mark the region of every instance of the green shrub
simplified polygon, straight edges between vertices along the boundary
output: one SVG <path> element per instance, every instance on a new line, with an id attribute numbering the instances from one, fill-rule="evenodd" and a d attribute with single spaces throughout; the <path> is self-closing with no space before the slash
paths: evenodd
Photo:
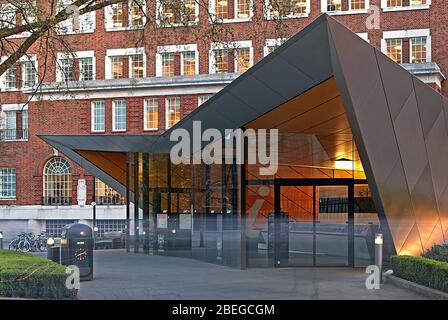
<path id="1" fill-rule="evenodd" d="M 424 257 L 404 256 L 393 256 L 391 259 L 391 265 L 395 275 L 399 277 L 425 286 L 443 291 L 448 293 L 448 263 L 435 260 Z"/>
<path id="2" fill-rule="evenodd" d="M 17 297 L 47 299 L 71 299 L 76 298 L 77 291 L 67 289 L 65 284 L 67 276 L 65 266 L 60 265 L 44 258 L 34 256 L 30 254 L 6 250 L 0 250 L 0 296 L 7 297 Z"/>
<path id="3" fill-rule="evenodd" d="M 446 262 L 448 262 L 448 244 L 444 244 L 440 245 L 432 245 L 434 246 L 423 254 L 424 257 L 441 261 Z"/>

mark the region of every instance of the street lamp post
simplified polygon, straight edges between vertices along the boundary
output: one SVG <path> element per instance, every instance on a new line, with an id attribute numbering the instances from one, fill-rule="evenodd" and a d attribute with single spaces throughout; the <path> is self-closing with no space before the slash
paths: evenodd
<path id="1" fill-rule="evenodd" d="M 378 268 L 380 273 L 380 283 L 382 283 L 382 277 L 383 257 L 383 234 L 379 233 L 376 233 L 375 236 L 375 264 Z"/>
<path id="2" fill-rule="evenodd" d="M 96 233 L 98 230 L 96 223 L 96 202 L 94 201 L 90 204 L 92 205 L 93 213 L 93 224 L 93 239 L 94 243 L 93 245 L 93 249 L 96 249 Z"/>

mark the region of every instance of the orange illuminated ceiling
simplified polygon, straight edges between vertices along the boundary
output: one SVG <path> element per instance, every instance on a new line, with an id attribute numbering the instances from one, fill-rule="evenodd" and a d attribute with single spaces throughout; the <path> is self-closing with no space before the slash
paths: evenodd
<path id="1" fill-rule="evenodd" d="M 111 152 L 93 151 L 75 150 L 77 153 L 87 160 L 112 177 L 117 181 L 123 185 L 126 185 L 126 153 L 122 152 Z M 133 187 L 131 183 L 130 189 L 133 191 Z"/>
<path id="2" fill-rule="evenodd" d="M 339 169 L 337 160 L 346 159 L 353 160 L 354 169 L 362 171 L 362 165 L 357 152 L 350 126 L 347 119 L 343 102 L 334 76 L 304 93 L 299 95 L 269 112 L 245 125 L 246 128 L 261 129 L 279 129 L 279 165 L 295 166 L 304 166 Z"/>

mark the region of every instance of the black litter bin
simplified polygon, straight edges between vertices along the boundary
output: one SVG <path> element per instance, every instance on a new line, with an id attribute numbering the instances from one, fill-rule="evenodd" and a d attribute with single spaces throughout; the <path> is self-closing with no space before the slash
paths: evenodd
<path id="1" fill-rule="evenodd" d="M 80 279 L 88 281 L 93 279 L 93 234 L 92 230 L 88 225 L 80 224 L 71 224 L 62 228 L 61 237 L 61 261 L 63 265 L 74 265 L 78 267 L 80 272 Z"/>

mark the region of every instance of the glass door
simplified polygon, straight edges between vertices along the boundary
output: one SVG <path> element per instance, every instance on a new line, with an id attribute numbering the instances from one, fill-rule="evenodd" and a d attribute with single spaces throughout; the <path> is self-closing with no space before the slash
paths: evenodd
<path id="1" fill-rule="evenodd" d="M 348 266 L 349 240 L 349 207 L 348 186 L 317 186 L 315 194 L 316 201 L 315 230 L 315 236 L 316 248 L 315 257 L 317 266 Z"/>
<path id="2" fill-rule="evenodd" d="M 330 181 L 299 181 L 284 179 L 277 184 L 275 191 L 275 214 L 269 217 L 269 240 L 273 253 L 275 267 L 304 267 L 308 266 L 323 267 L 329 267 L 348 266 L 352 264 L 353 256 L 353 215 L 354 206 L 353 185 L 346 181 L 334 180 Z"/>
<path id="3" fill-rule="evenodd" d="M 278 246 L 279 252 L 280 263 L 276 262 L 278 266 L 314 266 L 314 242 L 313 238 L 314 226 L 314 207 L 313 186 L 282 186 L 280 189 L 280 200 L 281 212 L 279 234 L 280 245 Z"/>

